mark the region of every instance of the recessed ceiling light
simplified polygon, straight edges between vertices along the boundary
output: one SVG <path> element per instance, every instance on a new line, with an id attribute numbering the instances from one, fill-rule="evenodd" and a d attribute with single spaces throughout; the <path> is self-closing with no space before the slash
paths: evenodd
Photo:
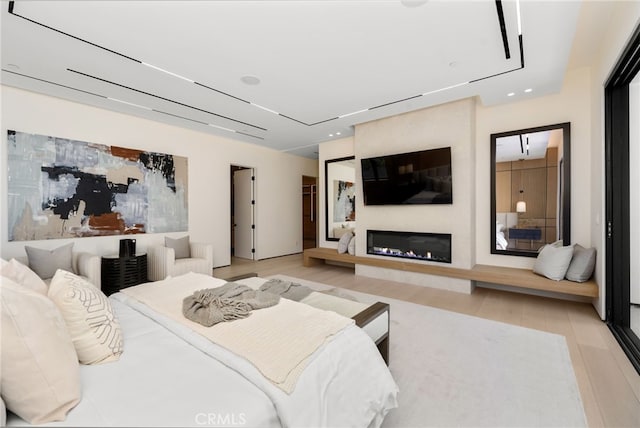
<path id="1" fill-rule="evenodd" d="M 511 97 L 515 95 L 515 93 L 513 92 L 511 92 L 506 95 L 510 97 Z"/>
<path id="2" fill-rule="evenodd" d="M 457 61 L 451 61 L 448 65 L 453 68 L 457 67 L 458 63 Z"/>
<path id="3" fill-rule="evenodd" d="M 336 135 L 341 135 L 341 132 L 336 132 Z"/>
<path id="4" fill-rule="evenodd" d="M 406 7 L 410 8 L 422 6 L 428 2 L 428 0 L 401 0 L 401 4 Z"/>
<path id="5" fill-rule="evenodd" d="M 329 134 L 329 137 L 333 137 L 333 134 Z"/>
<path id="6" fill-rule="evenodd" d="M 245 75 L 240 78 L 240 80 L 244 83 L 248 85 L 257 85 L 261 82 L 259 78 L 255 76 L 249 75 Z"/>
<path id="7" fill-rule="evenodd" d="M 525 93 L 529 93 L 532 92 L 532 88 L 528 88 L 524 90 Z"/>
<path id="8" fill-rule="evenodd" d="M 21 68 L 18 65 L 14 64 L 7 64 L 7 68 L 15 70 L 19 70 Z"/>

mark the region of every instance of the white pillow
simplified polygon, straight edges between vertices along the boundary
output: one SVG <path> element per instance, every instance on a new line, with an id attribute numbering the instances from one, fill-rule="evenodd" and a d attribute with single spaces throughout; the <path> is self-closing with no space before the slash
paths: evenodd
<path id="1" fill-rule="evenodd" d="M 590 279 L 594 271 L 596 258 L 596 248 L 591 248 L 587 249 L 577 244 L 574 247 L 574 251 L 573 256 L 566 274 L 566 279 L 577 282 L 584 282 Z"/>
<path id="2" fill-rule="evenodd" d="M 176 239 L 165 237 L 165 247 L 172 248 L 174 249 L 175 259 L 189 258 L 191 257 L 190 250 L 190 244 L 189 235 Z"/>
<path id="3" fill-rule="evenodd" d="M 52 279 L 49 289 L 48 295 L 58 307 L 65 321 L 77 353 L 79 361 L 83 364 L 96 364 L 118 360 L 123 350 L 122 336 L 120 326 L 111 307 L 110 302 L 104 294 L 88 281 L 70 272 L 58 270 Z"/>
<path id="4" fill-rule="evenodd" d="M 72 262 L 73 255 L 72 254 L 73 242 L 51 250 L 41 249 L 29 246 L 25 246 L 25 250 L 27 254 L 29 268 L 33 270 L 41 279 L 48 279 L 53 277 L 57 269 L 62 269 L 68 271 L 73 271 Z"/>
<path id="5" fill-rule="evenodd" d="M 555 242 L 554 244 L 548 244 L 542 247 L 536 259 L 533 269 L 534 273 L 538 274 L 557 281 L 564 279 L 573 255 L 573 246 L 557 247 Z"/>
<path id="6" fill-rule="evenodd" d="M 3 263 L 0 269 L 0 275 L 6 277 L 23 286 L 46 296 L 48 288 L 45 282 L 33 271 L 23 264 L 13 258 L 8 262 Z"/>
<path id="7" fill-rule="evenodd" d="M 68 411 L 78 403 L 81 397 L 80 373 L 77 356 L 63 318 L 53 302 L 44 296 L 3 277 L 0 282 L 0 295 L 2 311 L 1 347 L 0 356 L 2 375 L 0 389 L 7 408 L 31 424 L 38 424 L 64 420 Z"/>
<path id="8" fill-rule="evenodd" d="M 342 254 L 347 252 L 348 248 L 348 245 L 352 237 L 354 236 L 352 232 L 345 232 L 340 238 L 338 244 L 338 253 Z"/>
<path id="9" fill-rule="evenodd" d="M 353 255 L 355 255 L 355 240 L 356 242 L 355 235 L 354 237 L 353 235 L 348 244 L 347 250 L 348 254 Z"/>

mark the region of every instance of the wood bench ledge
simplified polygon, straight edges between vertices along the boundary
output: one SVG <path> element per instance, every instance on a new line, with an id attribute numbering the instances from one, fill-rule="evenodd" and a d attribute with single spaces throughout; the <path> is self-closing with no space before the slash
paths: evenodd
<path id="1" fill-rule="evenodd" d="M 340 262 L 374 266 L 384 268 L 471 280 L 503 285 L 588 297 L 598 297 L 599 291 L 597 284 L 593 279 L 583 283 L 579 283 L 566 280 L 556 281 L 537 275 L 531 269 L 525 269 L 486 265 L 476 265 L 470 269 L 466 269 L 427 264 L 408 262 L 392 259 L 359 256 L 338 253 L 336 249 L 319 247 L 304 249 L 303 258 L 304 266 L 311 266 L 326 260 Z"/>

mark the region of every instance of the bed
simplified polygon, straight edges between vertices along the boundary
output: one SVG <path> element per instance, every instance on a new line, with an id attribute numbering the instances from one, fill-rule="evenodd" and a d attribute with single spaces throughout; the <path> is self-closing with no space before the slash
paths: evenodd
<path id="1" fill-rule="evenodd" d="M 310 355 L 290 391 L 269 380 L 255 364 L 204 337 L 184 323 L 138 299 L 140 292 L 175 289 L 175 296 L 187 296 L 192 290 L 220 286 L 227 281 L 199 274 L 191 273 L 153 283 L 141 284 L 110 296 L 109 300 L 122 328 L 124 351 L 118 361 L 96 365 L 81 365 L 82 400 L 68 414 L 65 421 L 49 423 L 43 426 L 250 426 L 254 427 L 341 426 L 378 427 L 389 410 L 396 407 L 398 389 L 374 342 L 364 330 L 351 323 L 337 332 Z M 254 311 L 248 319 L 288 305 L 302 305 L 314 311 L 325 312 L 312 306 L 283 299 L 274 307 Z M 9 412 L 7 426 L 29 426 L 25 421 Z M 265 279 L 251 278 L 243 281 L 255 289 Z M 320 306 L 328 303 L 325 298 L 317 296 Z M 233 327 L 232 323 L 224 323 L 227 329 Z"/>

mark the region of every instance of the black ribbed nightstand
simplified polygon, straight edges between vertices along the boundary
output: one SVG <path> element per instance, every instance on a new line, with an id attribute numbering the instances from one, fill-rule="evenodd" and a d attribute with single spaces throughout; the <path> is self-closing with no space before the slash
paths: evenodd
<path id="1" fill-rule="evenodd" d="M 116 292 L 124 288 L 143 283 L 148 282 L 147 275 L 147 253 L 141 253 L 133 256 L 123 257 L 116 255 L 103 256 L 101 260 L 101 276 L 102 290 L 107 296 Z"/>

